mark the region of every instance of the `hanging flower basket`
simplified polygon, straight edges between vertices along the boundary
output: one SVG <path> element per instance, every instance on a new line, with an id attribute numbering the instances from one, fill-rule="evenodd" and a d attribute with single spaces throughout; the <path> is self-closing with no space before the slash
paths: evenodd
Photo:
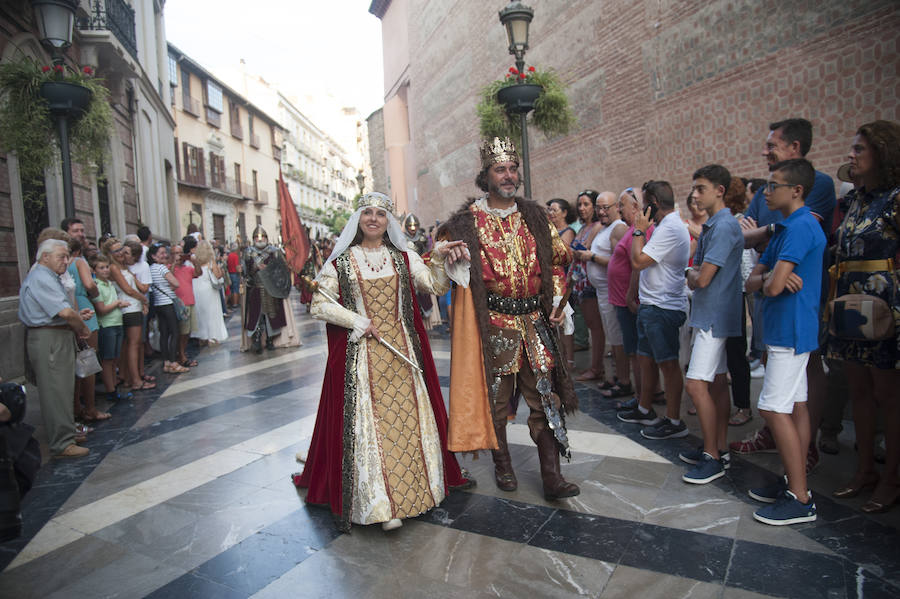
<path id="1" fill-rule="evenodd" d="M 567 134 L 575 123 L 575 117 L 569 105 L 563 86 L 553 71 L 539 71 L 532 66 L 522 73 L 512 66 L 504 78 L 490 83 L 482 89 L 481 100 L 476 108 L 480 123 L 480 131 L 483 138 L 502 137 L 510 137 L 518 146 L 521 137 L 519 113 L 533 111 L 531 124 L 547 138 Z"/>
<path id="2" fill-rule="evenodd" d="M 109 138 L 113 130 L 113 116 L 108 100 L 109 92 L 94 75 L 93 69 L 86 65 L 80 72 L 63 65 L 42 65 L 29 57 L 0 64 L 0 145 L 7 152 L 16 152 L 21 180 L 27 184 L 43 180 L 45 170 L 58 162 L 59 154 L 53 114 L 65 111 L 72 119 L 69 123 L 69 139 L 73 161 L 91 170 L 103 164 L 108 154 Z"/>

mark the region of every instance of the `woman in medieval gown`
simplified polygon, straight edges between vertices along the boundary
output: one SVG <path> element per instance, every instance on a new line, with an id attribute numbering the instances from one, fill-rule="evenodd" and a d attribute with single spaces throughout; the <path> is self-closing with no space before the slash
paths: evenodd
<path id="1" fill-rule="evenodd" d="M 414 252 L 406 250 L 406 239 L 392 212 L 393 202 L 381 193 L 364 194 L 316 280 L 318 286 L 311 305 L 312 317 L 326 321 L 329 351 L 316 423 L 304 472 L 294 480 L 298 487 L 307 488 L 306 503 L 328 505 L 345 531 L 353 524 L 381 524 L 386 531 L 399 527 L 403 519 L 417 516 L 440 504 L 450 488 L 464 488 L 472 486 L 447 448 L 447 417 L 429 344 L 415 297 L 416 290 L 442 295 L 450 283 L 443 264 L 469 260 L 462 241 L 444 243 L 434 249 L 429 266 Z M 417 369 L 380 341 L 385 341 L 422 370 Z"/>

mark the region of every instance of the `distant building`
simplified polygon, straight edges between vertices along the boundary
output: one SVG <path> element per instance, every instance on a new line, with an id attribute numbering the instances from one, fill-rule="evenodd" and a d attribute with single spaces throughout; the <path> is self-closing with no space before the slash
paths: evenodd
<path id="1" fill-rule="evenodd" d="M 179 195 L 179 229 L 182 237 L 190 224 L 196 224 L 207 239 L 217 238 L 224 243 L 247 241 L 256 226 L 262 225 L 272 242 L 280 242 L 280 215 L 277 188 L 284 133 L 277 120 L 255 106 L 170 43 L 168 47 L 168 62 L 171 82 L 169 100 L 177 124 L 175 140 Z"/>

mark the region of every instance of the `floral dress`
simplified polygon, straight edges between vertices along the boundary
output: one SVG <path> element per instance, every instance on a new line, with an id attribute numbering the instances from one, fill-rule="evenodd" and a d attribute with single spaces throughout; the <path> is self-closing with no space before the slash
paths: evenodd
<path id="1" fill-rule="evenodd" d="M 569 267 L 572 287 L 570 303 L 576 308 L 584 300 L 596 297 L 596 291 L 588 279 L 586 269 L 586 262 L 574 259 Z M 588 222 L 583 225 L 570 245 L 573 250 L 588 250 L 590 243 L 586 240 L 593 227 L 593 222 Z"/>
<path id="2" fill-rule="evenodd" d="M 864 189 L 853 190 L 840 200 L 840 208 L 847 213 L 838 230 L 837 261 L 894 259 L 895 271 L 853 272 L 842 273 L 837 281 L 835 297 L 847 294 L 866 294 L 883 298 L 892 308 L 896 329 L 894 338 L 881 341 L 860 341 L 841 339 L 829 335 L 827 343 L 827 357 L 857 362 L 882 369 L 900 369 L 900 294 L 896 269 L 900 247 L 900 228 L 897 223 L 900 212 L 900 187 L 869 192 Z"/>

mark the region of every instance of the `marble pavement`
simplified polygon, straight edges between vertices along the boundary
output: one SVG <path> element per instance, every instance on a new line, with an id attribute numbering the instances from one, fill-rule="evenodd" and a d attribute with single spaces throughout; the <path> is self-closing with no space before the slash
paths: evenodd
<path id="1" fill-rule="evenodd" d="M 745 490 L 774 479 L 779 464 L 775 454 L 734 458 L 727 476 L 703 487 L 683 483 L 678 451 L 697 445 L 696 436 L 672 442 L 641 439 L 636 426 L 618 422 L 612 402 L 601 398 L 594 385 L 577 385 L 583 411 L 568 420 L 574 456 L 562 471 L 582 488 L 580 497 L 546 502 L 541 492 L 536 451 L 527 434 L 525 402 L 508 430 L 520 489 L 506 494 L 493 485 L 490 456 L 460 458 L 479 484 L 469 492 L 454 492 L 436 509 L 388 534 L 377 527 L 354 527 L 351 534 L 339 534 L 325 509 L 305 506 L 289 475 L 301 469 L 294 456 L 309 447 L 327 351 L 323 325 L 297 309 L 303 347 L 254 355 L 238 352 L 238 319 L 229 320 L 230 341 L 198 352 L 200 366 L 177 378 L 159 373 L 159 388 L 111 408 L 113 419 L 97 426 L 87 442 L 91 455 L 79 460 L 46 462 L 24 505 L 25 530 L 21 539 L 0 545 L 0 598 L 200 597 L 230 598 L 335 597 L 711 597 L 872 598 L 900 597 L 900 510 L 871 517 L 858 511 L 865 498 L 835 502 L 828 493 L 845 479 L 853 464 L 852 439 L 844 437 L 840 456 L 825 456 L 809 480 L 820 512 L 818 522 L 794 527 L 769 527 L 752 520 L 755 505 Z M 449 338 L 436 332 L 431 339 L 442 385 L 449 384 Z M 37 402 L 30 398 L 28 421 L 40 425 Z M 739 439 L 761 423 L 758 418 L 732 435 Z M 695 436 L 698 424 L 688 419 Z"/>

